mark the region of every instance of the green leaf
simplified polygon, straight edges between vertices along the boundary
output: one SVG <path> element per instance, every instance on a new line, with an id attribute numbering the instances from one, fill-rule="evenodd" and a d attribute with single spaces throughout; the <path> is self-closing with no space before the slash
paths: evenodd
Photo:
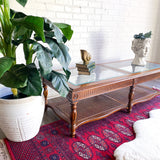
<path id="1" fill-rule="evenodd" d="M 13 35 L 14 41 L 19 40 L 17 41 L 22 41 L 23 42 L 31 37 L 32 33 L 32 31 L 28 29 L 23 26 L 20 26 L 16 27 L 13 33 Z"/>
<path id="2" fill-rule="evenodd" d="M 151 31 L 146 33 L 144 35 L 145 38 L 151 38 L 152 32 Z"/>
<path id="3" fill-rule="evenodd" d="M 3 3 L 3 0 L 0 0 L 0 5 L 4 4 Z"/>
<path id="4" fill-rule="evenodd" d="M 23 18 L 27 15 L 21 12 L 18 12 L 12 9 L 10 9 L 10 18 L 13 19 L 13 17 L 16 18 Z"/>
<path id="5" fill-rule="evenodd" d="M 42 85 L 41 78 L 37 69 L 35 65 L 36 64 L 31 63 L 33 64 L 30 64 L 27 66 L 28 74 L 29 72 L 28 77 L 27 86 L 23 88 L 19 88 L 18 90 L 22 93 L 28 96 L 32 96 L 30 95 L 36 96 L 41 95 L 42 91 Z"/>
<path id="6" fill-rule="evenodd" d="M 15 43 L 13 44 L 18 46 L 20 43 L 23 43 L 28 39 L 31 37 L 33 30 L 27 28 L 23 25 L 16 25 L 14 30 L 13 33 L 13 39 L 15 39 L 11 42 Z M 17 19 L 26 17 L 26 16 L 25 14 L 21 12 L 17 12 L 11 9 L 10 12 L 10 13 L 12 20 L 14 16 L 14 19 Z"/>
<path id="7" fill-rule="evenodd" d="M 55 36 L 57 40 L 58 43 L 62 43 L 63 41 L 63 35 L 61 31 L 56 25 L 46 18 L 44 18 L 44 30 L 45 30 L 47 35 L 49 35 L 46 37 L 51 37 Z M 54 33 L 54 34 L 51 32 L 53 29 Z"/>
<path id="8" fill-rule="evenodd" d="M 26 4 L 28 0 L 15 0 L 24 7 Z"/>
<path id="9" fill-rule="evenodd" d="M 54 23 L 49 20 L 46 18 L 44 18 L 44 30 L 50 34 L 52 30 L 54 31 L 54 35 L 59 43 L 66 42 L 66 39 L 70 40 L 73 34 L 73 30 L 72 30 L 70 25 L 63 23 Z"/>
<path id="10" fill-rule="evenodd" d="M 0 82 L 2 84 L 6 86 L 7 87 L 14 88 L 18 88 L 25 87 L 27 84 L 27 80 L 28 74 L 26 66 L 23 64 L 16 64 L 18 65 L 14 65 L 9 71 L 5 72 L 3 76 L 1 77 Z"/>
<path id="11" fill-rule="evenodd" d="M 71 73 L 69 69 L 65 70 L 63 67 L 63 71 L 65 72 L 67 80 L 69 80 Z"/>
<path id="12" fill-rule="evenodd" d="M 70 40 L 73 34 L 73 30 L 72 30 L 70 25 L 63 23 L 53 23 L 59 28 L 60 28 L 64 35 L 68 40 Z"/>
<path id="13" fill-rule="evenodd" d="M 35 31 L 35 33 L 39 36 L 40 36 L 43 41 L 44 42 L 45 42 L 45 38 L 43 30 L 44 24 L 44 19 L 40 17 L 32 16 L 26 16 L 23 18 L 15 18 L 10 21 L 16 26 L 20 26 L 19 25 L 24 27 L 33 31 Z"/>
<path id="14" fill-rule="evenodd" d="M 67 83 L 67 79 L 66 79 L 65 75 L 62 74 L 55 71 L 52 71 L 51 73 L 44 77 L 49 81 L 50 81 L 55 89 L 56 90 L 58 91 L 61 96 L 66 97 L 70 89 L 69 88 Z"/>
<path id="15" fill-rule="evenodd" d="M 12 58 L 7 57 L 3 57 L 1 58 L 0 59 L 0 79 L 3 75 L 3 74 L 11 68 L 12 64 L 14 61 L 14 59 Z"/>
<path id="16" fill-rule="evenodd" d="M 52 24 L 53 24 L 49 19 L 45 18 L 44 19 L 44 30 L 48 32 L 52 31 L 53 29 Z"/>
<path id="17" fill-rule="evenodd" d="M 68 47 L 66 47 L 64 43 L 57 43 L 55 39 L 47 38 L 46 37 L 46 42 L 47 42 L 51 49 L 51 51 L 53 54 L 53 55 L 59 62 L 66 71 L 68 68 L 68 66 L 71 60 L 71 58 L 68 52 Z"/>
<path id="18" fill-rule="evenodd" d="M 27 65 L 31 63 L 32 63 L 32 52 L 30 51 L 30 47 L 28 43 L 27 42 L 27 41 L 23 43 L 23 49 L 25 57 L 26 63 Z"/>
<path id="19" fill-rule="evenodd" d="M 58 43 L 63 43 L 63 35 L 59 29 L 59 28 L 54 25 L 53 24 L 54 28 L 54 33 Z"/>
<path id="20" fill-rule="evenodd" d="M 49 32 L 45 32 L 45 37 L 50 38 L 55 37 L 55 35 L 53 31 L 47 31 Z"/>
<path id="21" fill-rule="evenodd" d="M 43 75 L 45 75 L 51 72 L 52 70 L 52 58 L 50 50 L 46 47 L 45 47 L 42 45 L 38 43 L 36 45 L 35 43 L 33 49 L 36 53 L 36 56 L 39 62 L 39 64 L 42 76 Z"/>

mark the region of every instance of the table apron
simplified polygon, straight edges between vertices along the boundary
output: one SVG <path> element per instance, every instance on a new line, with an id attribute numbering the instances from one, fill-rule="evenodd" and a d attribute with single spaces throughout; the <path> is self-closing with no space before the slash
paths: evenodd
<path id="1" fill-rule="evenodd" d="M 123 88 L 130 86 L 133 84 L 133 80 L 132 79 L 128 80 L 119 82 L 117 82 L 110 84 L 106 84 L 108 83 L 101 85 L 99 85 L 92 87 L 80 90 L 81 91 L 77 91 L 71 90 L 71 92 L 70 92 L 68 97 L 66 97 L 70 100 L 68 101 L 75 103 L 73 102 L 78 102 L 80 100 L 92 97 L 103 94 L 109 92 L 117 90 Z"/>
<path id="2" fill-rule="evenodd" d="M 137 78 L 135 78 L 135 84 L 138 84 L 149 81 L 159 78 L 160 78 L 160 71 L 159 73 L 155 73 L 147 75 L 142 76 Z"/>

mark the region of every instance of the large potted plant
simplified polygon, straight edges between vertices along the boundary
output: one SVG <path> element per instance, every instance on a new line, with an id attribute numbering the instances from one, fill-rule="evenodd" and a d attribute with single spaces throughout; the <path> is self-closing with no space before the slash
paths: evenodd
<path id="1" fill-rule="evenodd" d="M 42 94 L 42 78 L 44 78 L 51 82 L 54 88 L 64 97 L 68 94 L 69 88 L 67 84 L 67 81 L 70 75 L 70 72 L 68 68 L 71 59 L 68 52 L 68 49 L 65 44 L 66 41 L 71 39 L 73 32 L 70 25 L 61 23 L 54 23 L 46 18 L 39 17 L 35 16 L 27 15 L 21 12 L 17 12 L 11 9 L 9 5 L 9 0 L 0 0 L 0 21 L 1 25 L 0 36 L 0 84 L 10 88 L 14 94 L 9 96 L 0 98 L 0 127 L 8 139 L 15 141 L 24 141 L 32 138 L 38 133 L 42 119 L 44 110 L 44 100 Z M 24 55 L 25 63 L 21 63 L 17 64 L 17 59 L 16 50 L 19 45 L 23 45 L 23 53 L 18 53 L 18 57 Z M 63 74 L 53 70 L 53 60 L 54 58 L 58 60 L 64 72 Z M 28 0 L 15 0 L 19 3 L 24 6 Z"/>

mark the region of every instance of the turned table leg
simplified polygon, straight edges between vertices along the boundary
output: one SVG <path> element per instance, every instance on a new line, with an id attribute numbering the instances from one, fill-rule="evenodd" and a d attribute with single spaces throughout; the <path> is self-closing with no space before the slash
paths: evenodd
<path id="1" fill-rule="evenodd" d="M 135 84 L 135 80 L 133 80 L 133 83 L 131 87 L 130 85 L 129 97 L 128 95 L 129 100 L 128 98 L 128 104 L 127 109 L 129 113 L 132 111 L 132 101 L 134 97 Z"/>
<path id="2" fill-rule="evenodd" d="M 44 90 L 43 93 L 45 100 L 45 110 L 46 112 L 48 105 L 47 107 L 48 101 L 47 99 L 48 95 L 48 89 L 46 84 L 44 83 L 43 82 L 43 86 Z"/>
<path id="3" fill-rule="evenodd" d="M 75 137 L 76 133 L 76 126 L 77 112 L 77 102 L 76 102 L 72 104 L 71 107 L 71 136 L 74 137 Z"/>

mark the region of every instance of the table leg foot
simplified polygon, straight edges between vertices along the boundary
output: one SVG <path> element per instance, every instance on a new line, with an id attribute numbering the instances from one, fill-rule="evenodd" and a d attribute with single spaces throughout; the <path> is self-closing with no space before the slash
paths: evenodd
<path id="1" fill-rule="evenodd" d="M 76 134 L 76 132 L 72 132 L 71 135 L 72 138 L 75 138 Z"/>

